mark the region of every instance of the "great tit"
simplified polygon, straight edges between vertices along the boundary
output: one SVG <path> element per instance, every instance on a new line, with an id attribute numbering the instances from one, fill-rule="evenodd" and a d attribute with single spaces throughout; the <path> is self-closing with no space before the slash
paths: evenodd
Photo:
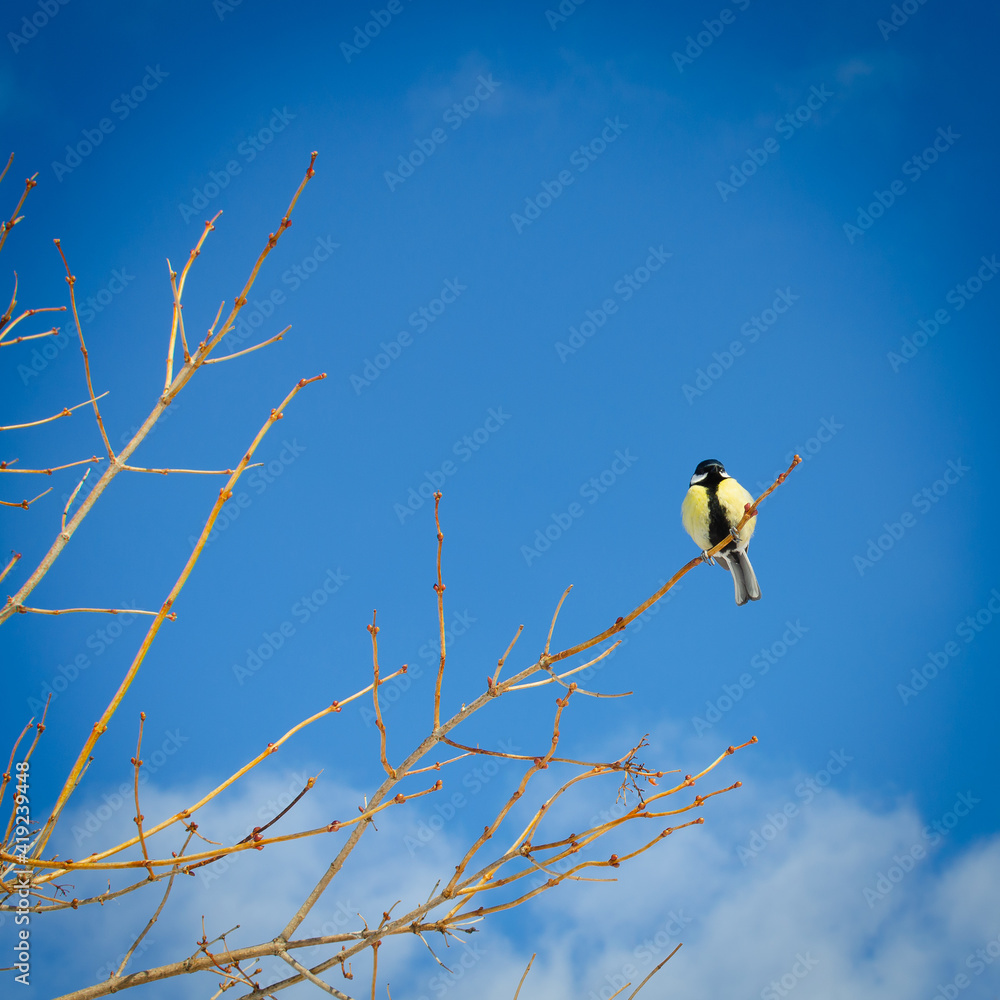
<path id="1" fill-rule="evenodd" d="M 727 474 L 723 465 L 717 460 L 705 460 L 698 465 L 690 481 L 690 486 L 682 505 L 682 520 L 684 527 L 699 548 L 705 553 L 732 533 L 737 540 L 731 542 L 714 556 L 715 560 L 733 575 L 736 605 L 742 606 L 749 600 L 760 600 L 761 591 L 747 554 L 747 547 L 754 530 L 756 518 L 752 518 L 743 526 L 737 538 L 734 529 L 744 516 L 746 503 L 753 503 L 754 499 L 737 481 Z"/>

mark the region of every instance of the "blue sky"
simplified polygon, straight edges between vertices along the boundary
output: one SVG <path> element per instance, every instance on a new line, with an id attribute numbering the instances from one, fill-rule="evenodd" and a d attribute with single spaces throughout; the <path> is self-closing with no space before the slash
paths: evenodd
<path id="1" fill-rule="evenodd" d="M 189 278 L 184 317 L 195 341 L 236 293 L 317 149 L 316 173 L 252 292 L 235 350 L 292 326 L 281 343 L 199 373 L 133 458 L 142 467 L 229 468 L 297 378 L 328 374 L 293 400 L 245 476 L 107 735 L 67 817 L 71 829 L 129 777 L 139 711 L 163 762 L 149 782 L 148 816 L 193 800 L 301 718 L 368 683 L 371 609 L 378 608 L 383 664 L 410 664 L 411 683 L 387 712 L 390 752 L 400 757 L 428 728 L 436 627 L 432 488 L 441 485 L 449 654 L 445 710 L 474 698 L 519 624 L 526 626 L 511 666 L 536 656 L 560 592 L 573 583 L 554 641 L 569 646 L 631 610 L 694 554 L 678 510 L 694 465 L 714 456 L 756 494 L 799 452 L 805 461 L 763 506 L 751 551 L 764 599 L 737 609 L 725 574 L 700 566 L 605 665 L 593 684 L 631 699 L 575 699 L 562 727 L 567 756 L 619 756 L 648 732 L 657 767 L 698 770 L 729 744 L 760 738 L 718 771 L 744 787 L 706 807 L 706 825 L 664 845 L 618 885 L 573 886 L 489 927 L 460 984 L 407 944 L 386 967 L 402 995 L 460 995 L 472 980 L 483 996 L 510 997 L 532 951 L 534 996 L 596 996 L 632 961 L 641 977 L 656 963 L 640 944 L 684 909 L 683 950 L 646 990 L 683 995 L 761 995 L 785 974 L 813 995 L 932 996 L 965 968 L 971 997 L 999 988 L 998 965 L 972 975 L 965 959 L 1000 934 L 985 888 L 1000 877 L 1000 810 L 992 761 L 1000 601 L 994 517 L 997 276 L 995 11 L 976 3 L 698 4 L 667 12 L 652 4 L 420 4 L 367 5 L 179 2 L 9 6 L 5 14 L 0 106 L 14 165 L 0 189 L 9 213 L 29 173 L 39 181 L 2 253 L 7 286 L 17 271 L 19 307 L 66 303 L 57 236 L 74 270 L 97 392 L 112 442 L 128 440 L 161 391 L 171 304 L 166 258 L 179 268 L 211 213 L 223 212 Z M 159 607 L 218 493 L 215 478 L 120 474 L 30 600 L 36 607 Z M 6 731 L 18 731 L 51 684 L 57 692 L 32 766 L 34 807 L 41 815 L 144 637 L 142 619 L 17 615 L 3 626 Z M 380 782 L 376 733 L 365 713 L 345 710 L 331 725 L 304 733 L 216 814 L 220 837 L 302 776 L 326 768 L 300 819 L 351 809 Z M 405 841 L 435 811 L 430 797 L 388 820 L 327 912 L 379 913 L 405 889 L 424 896 L 482 820 L 485 795 L 414 857 Z M 100 979 L 82 919 L 112 960 L 153 908 L 135 895 L 116 909 L 37 922 L 33 995 L 50 996 Z M 2 350 L 2 425 L 37 419 L 87 398 L 75 341 L 51 337 Z M 25 555 L 4 584 L 13 593 L 49 547 L 79 469 L 44 477 L 3 475 L 0 497 L 12 501 L 54 487 L 28 511 L 3 508 L 3 547 Z M 219 932 L 236 923 L 251 889 L 232 874 L 183 886 L 170 923 L 131 968 L 176 959 L 211 912 Z M 2 458 L 36 469 L 102 453 L 94 419 L 82 408 L 69 419 L 4 435 Z M 554 693 L 546 687 L 484 713 L 464 733 L 481 744 L 545 742 Z M 279 913 L 292 912 L 331 856 L 316 842 L 255 869 Z M 930 849 L 876 904 L 866 891 L 915 843 Z M 56 849 L 71 856 L 131 821 L 127 808 L 91 840 L 65 832 Z M 754 855 L 754 837 L 789 803 L 788 825 Z M 583 816 L 613 801 L 610 787 L 582 799 Z M 277 932 L 265 918 L 252 918 L 244 943 Z"/>

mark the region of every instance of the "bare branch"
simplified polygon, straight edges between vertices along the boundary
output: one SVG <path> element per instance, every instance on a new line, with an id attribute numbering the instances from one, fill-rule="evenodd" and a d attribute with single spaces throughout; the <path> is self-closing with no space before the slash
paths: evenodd
<path id="1" fill-rule="evenodd" d="M 15 460 L 8 461 L 0 461 L 0 472 L 27 474 L 39 474 L 52 475 L 55 471 L 59 471 L 83 464 L 99 463 L 105 459 L 95 456 L 91 458 L 77 461 L 54 467 L 45 469 L 34 469 L 12 468 L 11 466 Z"/>
<path id="2" fill-rule="evenodd" d="M 115 455 L 106 432 L 93 387 L 89 362 L 89 356 L 86 346 L 77 310 L 75 295 L 75 276 L 71 273 L 66 256 L 61 246 L 61 241 L 57 238 L 53 241 L 62 259 L 67 275 L 66 280 L 70 291 L 71 309 L 79 337 L 84 362 L 87 385 L 96 420 L 110 460 L 114 463 Z"/>
<path id="3" fill-rule="evenodd" d="M 443 540 L 443 534 L 440 527 L 439 512 L 439 506 L 442 495 L 439 491 L 434 493 L 435 507 L 434 511 L 438 545 L 437 560 L 437 583 L 433 586 L 437 596 L 439 628 L 439 666 L 435 687 L 433 729 L 436 733 L 440 726 L 440 709 L 441 691 L 446 658 L 446 639 L 443 598 L 445 587 L 442 580 L 441 559 Z"/>
<path id="4" fill-rule="evenodd" d="M 292 328 L 288 326 L 278 334 L 263 342 L 235 353 L 218 358 L 210 359 L 205 362 L 206 365 L 228 361 L 257 350 L 283 339 L 283 335 Z"/>
<path id="5" fill-rule="evenodd" d="M 14 566 L 21 559 L 22 555 L 21 553 L 12 552 L 11 558 L 1 572 L 0 570 L 0 581 L 2 581 Z"/>
<path id="6" fill-rule="evenodd" d="M 33 856 L 38 858 L 77 783 L 88 758 L 99 737 L 106 731 L 107 724 L 127 692 L 163 622 L 193 569 L 206 543 L 215 521 L 225 502 L 231 497 L 233 487 L 271 426 L 283 416 L 282 409 L 307 385 L 326 376 L 322 374 L 309 379 L 300 379 L 278 407 L 274 409 L 259 431 L 233 474 L 221 490 L 202 532 L 180 575 L 150 627 L 137 654 L 114 696 L 88 737 L 36 841 Z M 74 521 L 81 517 L 79 512 Z"/>
<path id="7" fill-rule="evenodd" d="M 20 221 L 22 217 L 18 215 L 29 193 L 38 184 L 35 179 L 38 175 L 37 172 L 25 181 L 25 189 L 13 212 L 8 220 L 2 224 L 2 234 L 0 234 L 0 249 L 1 251 L 6 241 L 7 236 L 12 228 Z M 13 159 L 14 154 L 12 153 L 2 174 L 0 174 L 1 181 Z"/>
<path id="8" fill-rule="evenodd" d="M 74 411 L 89 404 L 89 400 L 71 407 L 66 407 L 61 411 L 50 417 L 35 421 L 21 424 L 4 426 L 0 427 L 0 431 L 4 431 L 16 429 L 21 429 L 40 425 L 69 415 Z M 110 393 L 106 392 L 97 397 L 99 400 Z"/>

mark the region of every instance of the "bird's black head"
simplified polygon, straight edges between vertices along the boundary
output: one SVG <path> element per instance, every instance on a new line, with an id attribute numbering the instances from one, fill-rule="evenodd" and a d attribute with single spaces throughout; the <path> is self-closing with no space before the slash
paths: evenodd
<path id="1" fill-rule="evenodd" d="M 723 465 L 720 461 L 713 459 L 709 459 L 699 463 L 691 480 L 691 485 L 706 484 L 713 482 L 717 482 L 724 478 L 729 478 Z"/>

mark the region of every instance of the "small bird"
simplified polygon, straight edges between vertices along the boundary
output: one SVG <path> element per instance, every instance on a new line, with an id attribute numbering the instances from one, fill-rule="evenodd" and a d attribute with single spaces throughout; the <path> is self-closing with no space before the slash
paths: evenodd
<path id="1" fill-rule="evenodd" d="M 745 514 L 745 505 L 755 500 L 736 480 L 729 476 L 721 462 L 711 459 L 703 461 L 697 466 L 681 508 L 683 526 L 704 554 L 731 534 L 736 538 L 714 556 L 715 560 L 733 575 L 736 605 L 742 606 L 749 600 L 760 600 L 761 591 L 747 554 L 747 548 L 755 527 L 756 518 L 751 518 L 736 536 L 735 529 Z"/>

